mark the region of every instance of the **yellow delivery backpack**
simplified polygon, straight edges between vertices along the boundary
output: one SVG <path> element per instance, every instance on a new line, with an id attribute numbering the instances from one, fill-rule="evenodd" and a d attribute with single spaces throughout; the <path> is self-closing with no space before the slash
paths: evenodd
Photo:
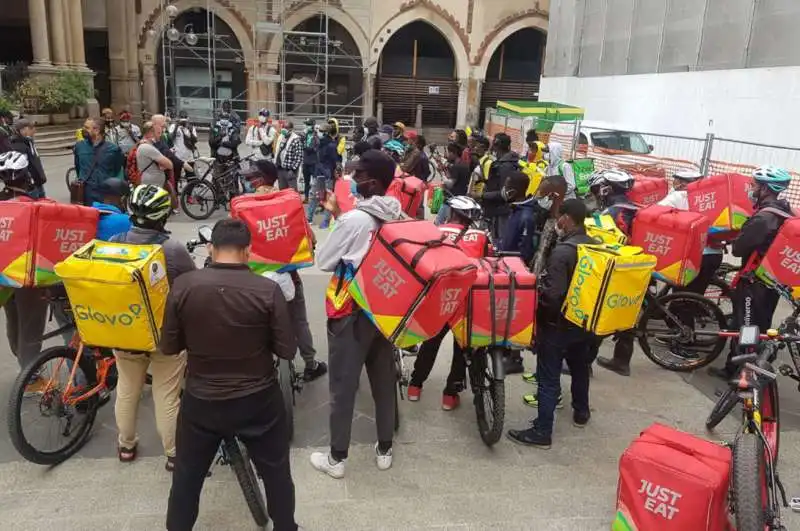
<path id="1" fill-rule="evenodd" d="M 542 160 L 531 162 L 520 160 L 519 163 L 520 171 L 529 177 L 529 185 L 526 192 L 527 197 L 535 195 L 542 181 L 548 166 L 546 161 Z"/>
<path id="2" fill-rule="evenodd" d="M 612 245 L 623 245 L 627 243 L 627 237 L 616 225 L 612 216 L 608 214 L 603 214 L 595 213 L 591 216 L 586 218 L 584 223 L 587 235 L 599 242 Z"/>
<path id="3" fill-rule="evenodd" d="M 156 350 L 160 337 L 160 332 L 169 286 L 167 277 L 165 257 L 161 245 L 140 245 L 93 240 L 54 267 L 56 274 L 63 280 L 81 339 L 87 345 L 130 351 L 150 352 Z"/>
<path id="4" fill-rule="evenodd" d="M 638 317 L 656 262 L 656 257 L 642 253 L 642 248 L 629 246 L 615 246 L 603 244 L 577 244 L 577 264 L 561 311 L 567 320 L 596 335 L 603 336 L 633 328 L 637 324 Z"/>

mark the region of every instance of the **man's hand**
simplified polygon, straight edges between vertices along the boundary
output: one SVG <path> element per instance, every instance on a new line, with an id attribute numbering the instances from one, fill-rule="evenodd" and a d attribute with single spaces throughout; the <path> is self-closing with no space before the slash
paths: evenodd
<path id="1" fill-rule="evenodd" d="M 332 214 L 334 218 L 338 217 L 341 213 L 341 209 L 338 204 L 338 201 L 334 193 L 329 193 L 326 201 L 323 207 Z"/>

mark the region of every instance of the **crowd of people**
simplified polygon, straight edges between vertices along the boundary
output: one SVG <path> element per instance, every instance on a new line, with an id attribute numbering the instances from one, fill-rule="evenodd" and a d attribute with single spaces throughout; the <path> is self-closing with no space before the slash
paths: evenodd
<path id="1" fill-rule="evenodd" d="M 197 152 L 197 130 L 183 113 L 173 124 L 164 115 L 154 115 L 140 127 L 130 124 L 130 114 L 107 112 L 86 121 L 74 150 L 82 203 L 102 211 L 97 238 L 121 243 L 160 244 L 164 250 L 170 291 L 159 350 L 149 353 L 116 352 L 118 379 L 115 407 L 120 462 L 136 460 L 138 402 L 147 372 L 151 373 L 156 419 L 168 470 L 174 472 L 167 519 L 169 530 L 189 530 L 195 523 L 204 479 L 222 438 L 235 433 L 247 447 L 266 488 L 269 513 L 278 531 L 296 530 L 294 491 L 289 464 L 289 432 L 272 356 L 292 360 L 299 351 L 305 363 L 303 378 L 307 383 L 328 374 L 330 396 L 329 449 L 311 454 L 311 466 L 334 478 L 343 478 L 350 449 L 352 421 L 362 368 L 366 369 L 375 406 L 376 441 L 372 451 L 379 471 L 392 467 L 396 400 L 393 346 L 356 304 L 347 289 L 381 223 L 405 217 L 398 200 L 387 193 L 398 172 L 430 182 L 432 175 L 426 139 L 402 124 L 382 125 L 370 117 L 353 136 L 350 154 L 335 117 L 320 124 L 307 120 L 301 133 L 289 122 L 274 122 L 265 109 L 247 129 L 244 143 L 254 151 L 255 160 L 241 177 L 256 194 L 301 187 L 310 223 L 322 207 L 322 228 L 332 228 L 315 253 L 316 266 L 332 275 L 325 297 L 328 362 L 318 361 L 308 320 L 302 278 L 295 272 L 286 275 L 288 282 L 252 275 L 247 266 L 252 235 L 242 220 L 219 220 L 210 237 L 211 266 L 198 270 L 189 252 L 166 228 L 174 207 L 174 177 L 181 170 L 189 171 Z M 590 422 L 589 389 L 592 364 L 629 376 L 634 337 L 630 331 L 616 334 L 613 358 L 597 357 L 602 340 L 565 319 L 561 311 L 577 261 L 577 246 L 592 242 L 583 225 L 592 205 L 613 217 L 618 229 L 630 235 L 638 208 L 628 197 L 635 178 L 621 170 L 598 171 L 590 178 L 590 198 L 577 199 L 574 174 L 558 142 L 542 143 L 534 130 L 527 133 L 524 153 L 514 152 L 509 135 L 454 129 L 446 146 L 448 166 L 441 183 L 449 198 L 435 219 L 444 235 L 471 257 L 486 257 L 497 251 L 516 253 L 539 275 L 535 370 L 522 376 L 537 389 L 523 400 L 539 412 L 530 426 L 506 433 L 513 442 L 543 448 L 551 446 L 555 411 L 562 406 L 560 375 L 565 368 L 571 376 L 572 421 L 579 428 Z M 46 175 L 33 143 L 36 124 L 0 114 L 0 200 L 35 200 L 45 196 Z M 754 173 L 751 197 L 756 210 L 733 244 L 733 254 L 747 262 L 752 256 L 765 253 L 784 219 L 774 211 L 792 212 L 787 202 L 778 198 L 792 180 L 788 172 L 767 166 Z M 50 288 L 19 288 L 5 307 L 9 343 L 21 366 L 40 353 Z M 778 296 L 756 282 L 741 282 L 733 298 L 737 326 L 753 318 L 764 332 L 771 324 Z M 213 153 L 240 148 L 242 122 L 226 101 L 211 129 L 208 142 Z M 448 329 L 420 345 L 408 392 L 409 400 L 418 402 Z M 441 406 L 448 412 L 460 406 L 459 393 L 465 389 L 466 366 L 456 343 Z M 684 289 L 702 294 L 722 261 L 722 249 L 708 245 L 698 277 Z M 683 171 L 673 176 L 674 190 L 660 203 L 687 211 L 686 185 L 704 176 Z M 347 179 L 358 208 L 344 212 L 332 190 L 337 179 Z M 506 374 L 524 373 L 522 352 L 506 356 Z M 547 163 L 541 183 L 532 190 L 529 164 Z M 40 392 L 42 382 L 30 381 L 27 392 Z M 734 368 L 729 362 L 718 375 L 729 378 Z M 127 212 L 119 199 L 130 192 Z"/>

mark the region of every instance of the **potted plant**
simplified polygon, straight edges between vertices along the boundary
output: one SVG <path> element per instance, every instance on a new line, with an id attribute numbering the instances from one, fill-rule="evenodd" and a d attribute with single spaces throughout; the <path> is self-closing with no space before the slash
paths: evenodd
<path id="1" fill-rule="evenodd" d="M 60 91 L 63 93 L 65 101 L 73 112 L 76 118 L 83 118 L 85 114 L 86 101 L 94 97 L 93 88 L 86 76 L 77 72 L 69 71 L 58 74 L 56 78 Z"/>
<path id="2" fill-rule="evenodd" d="M 38 125 L 46 125 L 50 123 L 50 118 L 49 113 L 44 115 L 45 101 L 45 90 L 43 81 L 31 78 L 26 78 L 18 83 L 12 95 L 12 101 L 18 104 L 25 116 L 33 121 Z"/>

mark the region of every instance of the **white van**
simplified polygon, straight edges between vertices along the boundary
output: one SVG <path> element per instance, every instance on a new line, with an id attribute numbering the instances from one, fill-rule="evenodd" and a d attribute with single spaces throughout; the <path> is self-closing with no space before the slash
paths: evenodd
<path id="1" fill-rule="evenodd" d="M 626 131 L 612 124 L 588 121 L 581 121 L 578 139 L 577 153 L 585 155 L 590 147 L 599 150 L 607 150 L 611 153 L 629 153 L 639 155 L 648 155 L 653 153 L 655 148 L 640 133 Z M 573 122 L 559 122 L 554 125 L 552 132 L 554 136 L 562 138 L 573 138 L 575 126 Z"/>

